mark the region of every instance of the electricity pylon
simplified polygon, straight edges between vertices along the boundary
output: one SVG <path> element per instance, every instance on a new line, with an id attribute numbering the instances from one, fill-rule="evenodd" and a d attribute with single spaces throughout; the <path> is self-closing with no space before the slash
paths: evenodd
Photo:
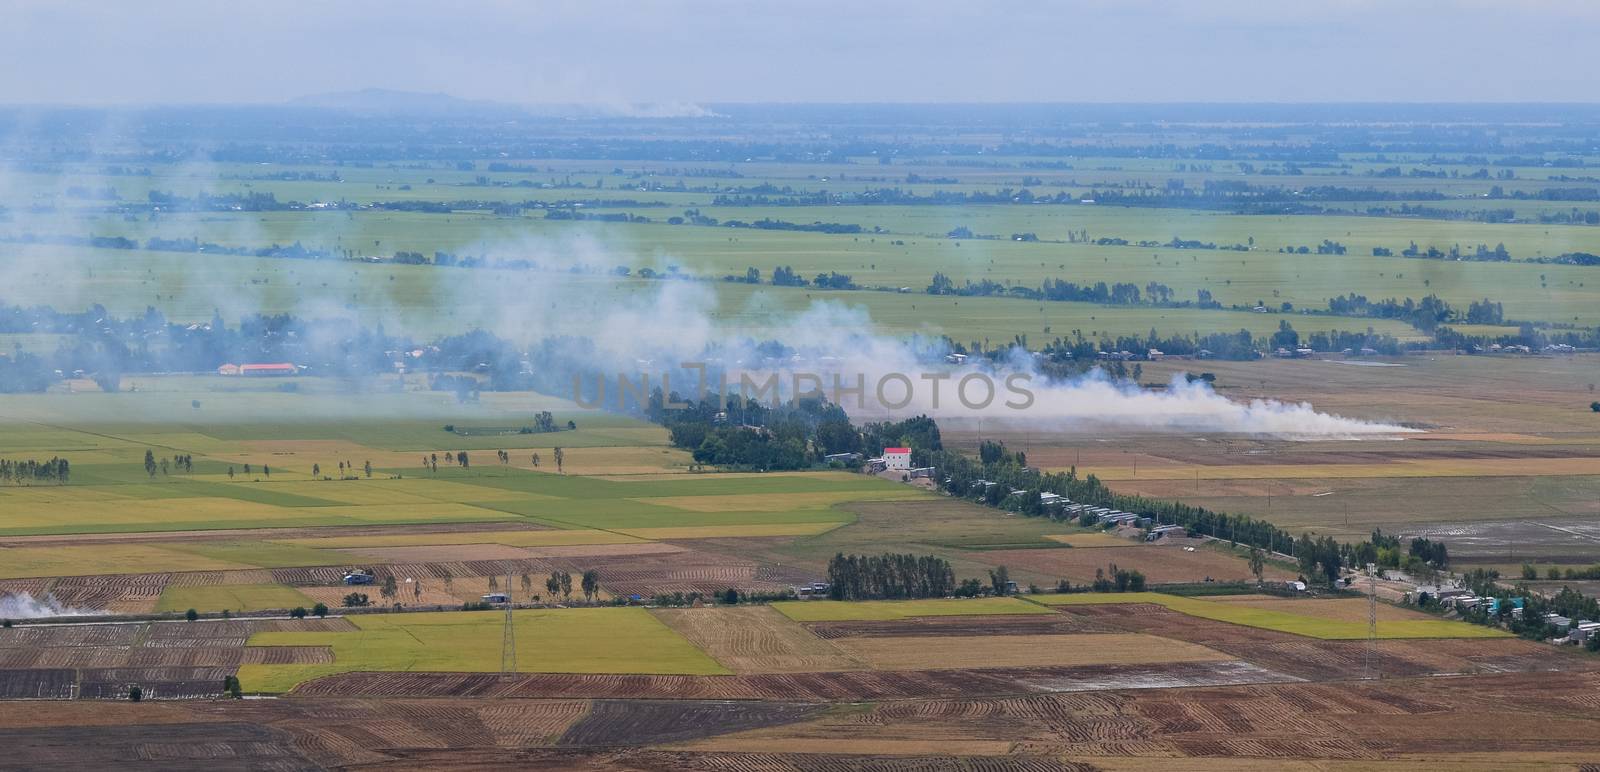
<path id="1" fill-rule="evenodd" d="M 506 598 L 503 632 L 501 669 L 502 678 L 509 677 L 517 672 L 513 615 L 512 588 L 512 571 L 508 565 L 506 576 L 505 592 Z"/>

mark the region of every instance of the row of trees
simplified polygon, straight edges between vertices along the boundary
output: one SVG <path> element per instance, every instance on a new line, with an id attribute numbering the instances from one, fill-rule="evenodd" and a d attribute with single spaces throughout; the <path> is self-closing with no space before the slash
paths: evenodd
<path id="1" fill-rule="evenodd" d="M 953 569 L 948 561 L 938 556 L 888 553 L 862 556 L 839 553 L 830 560 L 827 572 L 831 599 L 840 600 L 943 598 L 954 594 L 957 588 Z"/>
<path id="2" fill-rule="evenodd" d="M 67 485 L 70 475 L 70 464 L 65 458 L 53 457 L 44 461 L 32 459 L 18 460 L 0 459 L 0 483 L 15 484 L 27 484 L 31 482 L 53 482 L 59 485 Z"/>
<path id="3" fill-rule="evenodd" d="M 147 449 L 144 455 L 143 466 L 149 477 L 154 478 L 158 471 L 163 475 L 168 475 L 174 468 L 181 472 L 192 473 L 193 465 L 192 455 L 186 454 L 175 454 L 169 458 L 163 457 L 158 460 L 155 456 L 153 450 Z"/>
<path id="4" fill-rule="evenodd" d="M 1074 469 L 1061 473 L 1043 472 L 1028 467 L 1024 455 L 1006 450 L 999 442 L 980 446 L 980 459 L 945 450 L 930 454 L 929 462 L 945 476 L 942 486 L 949 494 L 1028 516 L 1060 517 L 1059 510 L 1043 506 L 1040 494 L 1047 492 L 1063 496 L 1074 502 L 1141 514 L 1155 524 L 1183 525 L 1189 532 L 1292 556 L 1299 562 L 1304 575 L 1315 581 L 1332 582 L 1346 565 L 1361 565 L 1367 562 L 1405 564 L 1398 553 L 1398 540 L 1374 531 L 1374 542 L 1341 543 L 1328 536 L 1294 535 L 1269 523 L 1243 515 L 1223 513 L 1188 504 L 1115 493 L 1092 474 L 1080 479 Z M 1411 543 L 1411 565 L 1424 565 L 1436 570 L 1448 566 L 1448 551 L 1441 542 L 1418 538 Z"/>

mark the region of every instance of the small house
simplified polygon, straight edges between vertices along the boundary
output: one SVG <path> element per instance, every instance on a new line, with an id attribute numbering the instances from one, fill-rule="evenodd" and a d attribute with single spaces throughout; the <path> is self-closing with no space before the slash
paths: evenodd
<path id="1" fill-rule="evenodd" d="M 887 470 L 907 471 L 911 469 L 911 449 L 907 447 L 891 447 L 884 449 L 882 457 Z"/>

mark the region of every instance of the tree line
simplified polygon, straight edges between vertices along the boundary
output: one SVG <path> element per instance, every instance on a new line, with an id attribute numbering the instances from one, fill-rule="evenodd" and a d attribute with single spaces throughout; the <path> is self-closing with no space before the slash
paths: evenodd
<path id="1" fill-rule="evenodd" d="M 53 482 L 59 485 L 68 484 L 70 476 L 70 465 L 66 458 L 54 457 L 47 460 L 26 459 L 20 460 L 0 459 L 0 482 L 11 484 L 27 484 L 31 482 Z"/>

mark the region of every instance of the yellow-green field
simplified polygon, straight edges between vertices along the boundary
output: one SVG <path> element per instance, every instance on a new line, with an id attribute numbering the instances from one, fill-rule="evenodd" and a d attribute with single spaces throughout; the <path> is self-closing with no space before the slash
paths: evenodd
<path id="1" fill-rule="evenodd" d="M 1243 603 L 1228 603 L 1149 592 L 1123 593 L 1048 594 L 1027 597 L 1029 601 L 1050 606 L 1103 604 L 1154 603 L 1191 616 L 1322 639 L 1335 640 L 1365 639 L 1369 633 L 1366 622 L 1251 607 Z M 1388 639 L 1427 638 L 1477 638 L 1508 637 L 1508 633 L 1496 629 L 1454 621 L 1420 618 L 1380 622 L 1377 636 Z"/>
<path id="2" fill-rule="evenodd" d="M 298 591 L 283 585 L 261 584 L 257 585 L 219 585 L 186 587 L 168 586 L 157 600 L 156 612 L 183 611 L 191 608 L 201 612 L 236 611 L 288 610 L 300 607 L 310 609 L 314 602 Z"/>
<path id="3" fill-rule="evenodd" d="M 347 618 L 360 629 L 355 632 L 324 633 L 272 632 L 255 634 L 248 643 L 253 646 L 331 646 L 335 662 L 315 665 L 244 665 L 238 676 L 248 692 L 281 693 L 304 681 L 337 673 L 357 671 L 400 672 L 496 672 L 501 668 L 502 612 L 465 612 L 444 614 L 361 615 Z M 550 610 L 526 610 L 514 612 L 518 672 L 671 674 L 712 675 L 730 672 L 642 608 L 589 608 Z"/>

